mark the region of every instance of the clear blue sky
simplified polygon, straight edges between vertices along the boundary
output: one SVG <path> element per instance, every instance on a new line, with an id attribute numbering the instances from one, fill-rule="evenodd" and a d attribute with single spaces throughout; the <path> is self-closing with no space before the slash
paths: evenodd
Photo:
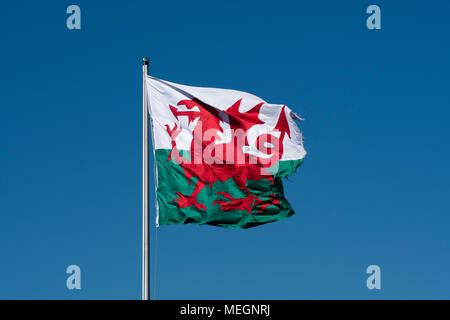
<path id="1" fill-rule="evenodd" d="M 450 202 L 449 191 L 450 89 L 449 1 L 224 1 L 61 1 L 5 2 L 1 4 L 0 85 L 1 89 L 0 144 L 0 299 L 140 299 L 141 291 L 141 58 L 148 55 L 151 75 L 181 84 L 238 89 L 252 93 L 272 103 L 284 103 L 306 119 L 301 125 L 308 155 L 300 170 L 285 183 L 285 193 L 297 213 L 290 219 L 247 230 L 232 230 L 194 225 L 161 227 L 159 231 L 157 299 L 371 299 L 450 298 Z M 80 265 L 82 273 L 82 291 L 68 291 L 65 286 L 67 265 Z M 82 30 L 72 32 L 66 28 L 66 7 L 72 3 L 81 6 Z M 373 263 L 382 267 L 381 291 L 371 291 L 366 288 L 366 268 Z M 372 3 L 381 6 L 382 30 L 366 29 L 366 7 Z"/>

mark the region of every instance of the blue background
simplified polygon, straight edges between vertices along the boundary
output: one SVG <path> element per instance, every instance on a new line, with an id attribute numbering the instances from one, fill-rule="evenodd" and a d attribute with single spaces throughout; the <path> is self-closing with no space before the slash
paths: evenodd
<path id="1" fill-rule="evenodd" d="M 1 3 L 0 215 L 0 299 L 139 299 L 141 295 L 141 60 L 148 55 L 151 75 L 187 85 L 229 88 L 250 92 L 272 103 L 284 103 L 306 119 L 301 125 L 308 155 L 300 170 L 285 182 L 286 195 L 297 212 L 291 219 L 244 231 L 192 225 L 161 227 L 158 232 L 157 282 L 152 284 L 152 298 L 165 299 L 450 299 L 450 250 L 449 143 L 450 133 L 449 46 L 449 1 L 205 1 L 74 1 L 5 2 Z M 66 289 L 66 266 L 74 264 L 82 267 L 82 290 Z M 66 29 L 66 7 L 72 3 L 81 6 L 81 30 Z M 381 30 L 366 29 L 366 8 L 372 3 L 381 6 Z M 373 263 L 381 267 L 381 290 L 366 289 L 366 268 Z M 152 281 L 155 269 L 155 233 L 152 227 Z"/>

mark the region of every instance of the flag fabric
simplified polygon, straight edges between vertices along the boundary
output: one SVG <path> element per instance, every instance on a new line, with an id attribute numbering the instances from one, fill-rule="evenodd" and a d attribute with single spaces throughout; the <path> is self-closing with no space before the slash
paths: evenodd
<path id="1" fill-rule="evenodd" d="M 189 223 L 206 224 L 232 228 L 247 228 L 270 222 L 284 219 L 295 213 L 284 196 L 282 178 L 292 174 L 303 161 L 306 153 L 303 147 L 303 138 L 295 120 L 302 120 L 285 105 L 271 104 L 251 94 L 234 90 L 196 87 L 177 84 L 147 76 L 145 82 L 152 128 L 152 137 L 156 167 L 157 225 L 184 224 Z"/>

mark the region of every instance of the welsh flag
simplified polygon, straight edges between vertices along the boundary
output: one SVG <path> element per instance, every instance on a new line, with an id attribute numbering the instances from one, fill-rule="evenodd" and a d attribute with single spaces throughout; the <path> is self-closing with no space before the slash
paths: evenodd
<path id="1" fill-rule="evenodd" d="M 285 105 L 271 104 L 251 94 L 233 90 L 187 86 L 173 83 L 148 76 L 146 82 L 147 99 L 152 126 L 153 145 L 156 164 L 157 216 L 157 225 L 184 224 L 189 223 L 206 224 L 230 228 L 247 228 L 274 221 L 285 219 L 295 213 L 284 196 L 282 178 L 292 174 L 303 161 L 305 154 L 302 135 L 295 121 L 301 119 Z"/>

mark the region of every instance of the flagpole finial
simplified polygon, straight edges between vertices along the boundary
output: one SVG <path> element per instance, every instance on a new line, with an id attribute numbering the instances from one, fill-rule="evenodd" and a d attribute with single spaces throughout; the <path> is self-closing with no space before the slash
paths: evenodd
<path id="1" fill-rule="evenodd" d="M 146 57 L 144 57 L 143 60 L 143 65 L 148 65 L 149 63 L 149 59 Z"/>

